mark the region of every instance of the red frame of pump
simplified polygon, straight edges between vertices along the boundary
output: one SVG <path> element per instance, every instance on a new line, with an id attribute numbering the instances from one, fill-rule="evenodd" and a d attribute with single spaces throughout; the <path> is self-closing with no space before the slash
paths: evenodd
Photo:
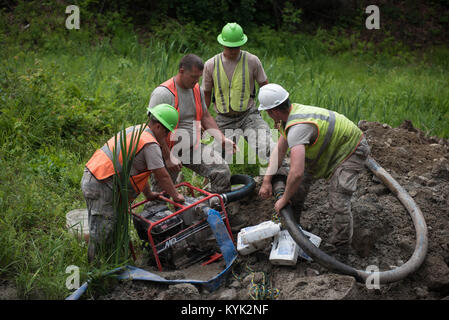
<path id="1" fill-rule="evenodd" d="M 159 196 L 159 200 L 162 200 L 171 204 L 177 208 L 181 209 L 164 218 L 156 222 L 152 222 L 136 214 L 131 210 L 131 214 L 135 216 L 135 217 L 144 221 L 150 225 L 147 231 L 148 242 L 150 242 L 151 246 L 156 262 L 159 271 L 162 271 L 162 266 L 159 258 L 151 231 L 154 227 L 163 222 L 177 215 L 181 214 L 185 211 L 193 207 L 214 197 L 219 197 L 221 207 L 224 214 L 224 218 L 225 224 L 231 239 L 233 239 L 231 229 L 228 218 L 223 199 L 219 194 L 211 193 L 201 189 L 193 186 L 187 182 L 183 182 L 176 185 L 175 188 L 186 187 L 190 189 L 191 195 L 194 198 L 194 191 L 196 191 L 206 196 L 205 197 L 187 206 L 175 202 L 161 195 Z M 158 244 L 163 243 L 171 239 L 181 232 L 182 232 L 197 225 L 195 224 L 166 239 Z M 134 209 L 139 206 L 149 201 L 150 200 L 145 200 L 132 205 L 131 209 Z M 216 257 L 212 259 L 216 260 Z"/>

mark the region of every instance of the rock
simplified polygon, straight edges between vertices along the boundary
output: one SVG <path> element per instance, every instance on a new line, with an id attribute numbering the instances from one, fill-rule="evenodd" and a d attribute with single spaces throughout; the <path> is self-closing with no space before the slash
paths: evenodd
<path id="1" fill-rule="evenodd" d="M 380 183 L 379 184 L 383 182 L 377 177 L 378 176 L 373 175 L 372 181 L 376 183 Z"/>
<path id="2" fill-rule="evenodd" d="M 183 284 L 170 285 L 168 290 L 164 291 L 158 296 L 158 300 L 197 300 L 201 299 L 198 289 L 194 285 L 187 283 L 181 283 Z"/>
<path id="3" fill-rule="evenodd" d="M 397 244 L 398 247 L 400 248 L 404 251 L 408 253 L 413 252 L 414 248 L 414 242 L 411 241 L 413 240 L 407 239 L 401 239 Z"/>
<path id="4" fill-rule="evenodd" d="M 418 176 L 413 176 L 410 178 L 410 182 L 425 186 L 426 185 L 428 184 L 429 178 L 426 177 L 422 175 Z"/>
<path id="5" fill-rule="evenodd" d="M 399 127 L 399 128 L 407 130 L 413 132 L 417 132 L 417 129 L 414 128 L 412 122 L 413 121 L 408 120 L 404 120 L 404 121 Z"/>
<path id="6" fill-rule="evenodd" d="M 385 185 L 381 184 L 377 184 L 379 185 L 374 185 L 368 188 L 368 192 L 371 193 L 373 193 L 379 196 L 384 195 L 390 192 L 389 191 L 389 190 Z"/>
<path id="7" fill-rule="evenodd" d="M 175 270 L 170 272 L 164 273 L 163 274 L 164 278 L 168 279 L 169 280 L 185 279 L 186 277 L 186 276 L 183 271 L 177 270 Z"/>
<path id="8" fill-rule="evenodd" d="M 305 274 L 307 277 L 311 277 L 318 276 L 320 274 L 319 271 L 309 267 L 307 267 L 306 271 L 305 269 Z"/>
<path id="9" fill-rule="evenodd" d="M 276 281 L 277 287 L 280 291 L 279 300 L 336 300 L 351 299 L 356 296 L 353 292 L 355 287 L 356 282 L 354 277 L 335 274 L 325 274 L 312 277 L 295 277 L 295 275 L 286 275 L 289 277 L 282 280 L 284 281 Z"/>
<path id="10" fill-rule="evenodd" d="M 426 259 L 423 268 L 423 273 L 427 284 L 429 289 L 433 291 L 437 291 L 449 287 L 449 267 L 441 256 L 429 255 Z"/>
<path id="11" fill-rule="evenodd" d="M 4 280 L 0 280 L 0 300 L 15 300 L 19 299 L 18 291 L 12 282 Z"/>
<path id="12" fill-rule="evenodd" d="M 362 131 L 366 131 L 369 127 L 369 122 L 365 120 L 360 120 L 357 125 Z"/>
<path id="13" fill-rule="evenodd" d="M 368 257 L 376 241 L 376 237 L 375 237 L 374 233 L 367 229 L 355 229 L 354 232 L 353 237 L 352 246 L 356 251 L 359 256 L 364 257 Z"/>
<path id="14" fill-rule="evenodd" d="M 232 282 L 229 286 L 230 288 L 234 288 L 234 289 L 242 287 L 241 286 L 241 285 L 240 281 L 236 280 Z"/>
<path id="15" fill-rule="evenodd" d="M 411 190 L 408 192 L 411 197 L 415 197 L 418 193 L 418 191 L 416 190 Z"/>
<path id="16" fill-rule="evenodd" d="M 414 288 L 415 293 L 418 299 L 423 299 L 427 298 L 428 294 L 429 294 L 427 288 L 427 287 L 418 287 Z"/>
<path id="17" fill-rule="evenodd" d="M 390 172 L 389 172 L 393 179 L 394 178 L 395 180 L 399 180 L 397 179 L 401 178 L 401 174 L 400 176 L 395 170 L 390 170 Z"/>
<path id="18" fill-rule="evenodd" d="M 358 202 L 353 205 L 352 209 L 353 211 L 361 216 L 372 215 L 373 213 L 377 213 L 379 211 L 377 207 L 373 204 L 369 202 L 361 201 L 359 200 Z"/>
<path id="19" fill-rule="evenodd" d="M 231 288 L 232 289 L 227 289 L 225 290 L 220 294 L 218 299 L 221 300 L 236 300 L 237 298 L 237 291 L 235 289 Z"/>
<path id="20" fill-rule="evenodd" d="M 440 158 L 439 160 L 434 163 L 432 167 L 431 174 L 433 178 L 442 179 L 449 181 L 449 161 L 445 158 Z"/>
<path id="21" fill-rule="evenodd" d="M 401 155 L 405 157 L 408 156 L 410 156 L 410 153 L 403 147 L 398 147 L 397 150 L 397 152 Z"/>

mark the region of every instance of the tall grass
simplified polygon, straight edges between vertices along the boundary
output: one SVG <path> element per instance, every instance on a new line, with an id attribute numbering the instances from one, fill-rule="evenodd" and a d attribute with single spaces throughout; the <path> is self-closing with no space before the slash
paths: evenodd
<path id="1" fill-rule="evenodd" d="M 133 199 L 129 197 L 133 191 L 130 182 L 132 164 L 135 158 L 140 138 L 148 122 L 131 131 L 129 138 L 125 129 L 121 130 L 119 135 L 114 136 L 113 162 L 115 174 L 113 177 L 113 205 L 116 221 L 113 239 L 113 253 L 111 262 L 117 265 L 122 265 L 130 260 L 130 241 L 131 239 L 129 230 L 131 219 L 131 202 Z M 120 165 L 119 158 L 121 155 L 122 160 Z"/>
<path id="2" fill-rule="evenodd" d="M 114 124 L 120 123 L 125 127 L 144 122 L 150 94 L 155 87 L 176 73 L 179 59 L 187 52 L 195 53 L 206 60 L 222 49 L 215 41 L 216 30 L 196 30 L 194 26 L 179 28 L 162 28 L 145 40 L 140 40 L 131 29 L 117 25 L 113 34 L 99 35 L 87 24 L 78 31 L 70 32 L 42 19 L 32 21 L 29 31 L 24 32 L 19 25 L 0 23 L 0 38 L 5 43 L 0 48 L 0 167 L 0 278 L 11 279 L 18 289 L 21 298 L 37 298 L 60 299 L 71 293 L 65 287 L 65 268 L 70 265 L 80 266 L 83 282 L 90 270 L 87 264 L 86 245 L 69 234 L 65 227 L 65 214 L 72 209 L 86 207 L 79 185 L 85 163 L 100 146 L 116 132 Z M 244 49 L 258 55 L 262 62 L 270 82 L 279 83 L 289 90 L 293 102 L 324 107 L 343 113 L 356 122 L 361 119 L 384 122 L 396 127 L 406 118 L 428 134 L 449 138 L 449 93 L 448 72 L 449 50 L 445 48 L 432 48 L 418 55 L 402 49 L 395 53 L 385 53 L 365 48 L 365 44 L 356 39 L 332 38 L 340 47 L 331 47 L 327 37 L 333 36 L 322 31 L 313 36 L 299 34 L 293 35 L 262 28 L 256 32 L 248 31 L 249 40 Z M 257 165 L 231 165 L 232 172 L 257 172 Z M 263 116 L 272 125 L 271 120 Z"/>

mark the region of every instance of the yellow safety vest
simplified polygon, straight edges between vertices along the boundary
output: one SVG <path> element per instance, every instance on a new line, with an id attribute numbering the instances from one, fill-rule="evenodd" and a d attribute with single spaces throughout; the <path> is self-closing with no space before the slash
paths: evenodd
<path id="1" fill-rule="evenodd" d="M 238 112 L 242 112 L 247 110 L 251 96 L 250 91 L 250 78 L 246 51 L 241 51 L 240 57 L 233 74 L 231 81 L 229 81 L 224 69 L 222 59 L 222 53 L 218 54 L 214 57 L 214 70 L 213 74 L 214 88 L 214 94 L 216 107 L 219 113 L 227 113 L 231 110 Z"/>
<path id="2" fill-rule="evenodd" d="M 363 136 L 363 132 L 351 121 L 344 116 L 336 112 L 322 108 L 292 103 L 290 113 L 284 128 L 280 127 L 280 132 L 287 138 L 288 129 L 295 124 L 304 123 L 310 123 L 315 125 L 318 130 L 318 136 L 314 142 L 305 146 L 305 168 L 311 173 L 314 178 L 329 178 L 333 173 L 336 168 L 354 152 Z"/>

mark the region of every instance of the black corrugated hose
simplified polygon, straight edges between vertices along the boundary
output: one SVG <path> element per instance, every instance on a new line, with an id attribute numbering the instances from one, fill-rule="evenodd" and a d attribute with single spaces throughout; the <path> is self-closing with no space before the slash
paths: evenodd
<path id="1" fill-rule="evenodd" d="M 285 221 L 285 226 L 296 243 L 311 257 L 318 263 L 336 273 L 353 276 L 359 282 L 366 282 L 369 277 L 376 276 L 380 284 L 391 283 L 401 280 L 417 270 L 421 265 L 426 257 L 428 245 L 427 227 L 422 212 L 404 188 L 373 159 L 369 157 L 366 162 L 366 166 L 381 180 L 400 201 L 408 211 L 414 223 L 416 235 L 416 243 L 414 253 L 406 263 L 392 270 L 375 272 L 369 272 L 356 269 L 341 262 L 330 256 L 315 246 L 299 228 L 293 216 L 293 211 L 290 204 L 283 208 L 280 212 Z M 272 182 L 274 196 L 278 199 L 281 197 L 285 189 L 285 176 L 274 176 Z"/>

